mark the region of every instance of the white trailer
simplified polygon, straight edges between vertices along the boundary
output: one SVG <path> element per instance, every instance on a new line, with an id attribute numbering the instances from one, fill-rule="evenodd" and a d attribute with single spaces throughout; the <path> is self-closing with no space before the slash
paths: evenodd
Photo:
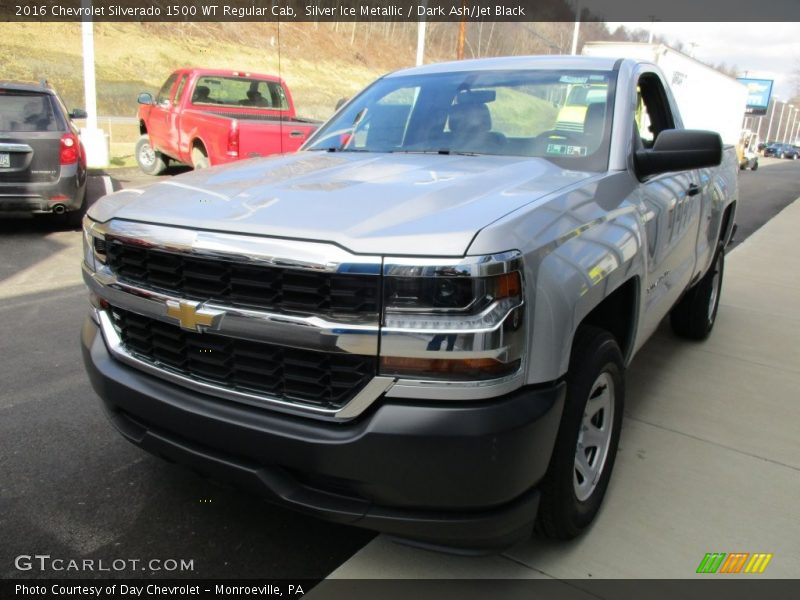
<path id="1" fill-rule="evenodd" d="M 645 60 L 657 65 L 665 74 L 682 117 L 684 127 L 691 129 L 700 129 L 716 131 L 720 134 L 725 144 L 739 145 L 741 141 L 742 125 L 746 108 L 748 93 L 746 86 L 729 76 L 687 55 L 662 44 L 611 42 L 589 42 L 584 45 L 583 54 L 587 55 Z"/>

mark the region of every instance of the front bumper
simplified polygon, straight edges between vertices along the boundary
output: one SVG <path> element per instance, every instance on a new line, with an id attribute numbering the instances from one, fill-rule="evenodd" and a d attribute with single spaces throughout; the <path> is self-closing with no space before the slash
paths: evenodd
<path id="1" fill-rule="evenodd" d="M 367 528 L 428 544 L 456 548 L 496 548 L 506 546 L 530 534 L 539 499 L 535 486 L 546 472 L 563 409 L 564 384 L 524 388 L 490 401 L 434 402 L 383 397 L 358 418 L 345 423 L 331 423 L 291 416 L 214 398 L 171 384 L 120 363 L 110 355 L 95 322 L 88 318 L 81 333 L 84 359 L 94 390 L 99 394 L 113 424 L 129 440 L 152 453 L 190 467 L 209 476 L 245 487 L 275 502 L 329 520 Z"/>

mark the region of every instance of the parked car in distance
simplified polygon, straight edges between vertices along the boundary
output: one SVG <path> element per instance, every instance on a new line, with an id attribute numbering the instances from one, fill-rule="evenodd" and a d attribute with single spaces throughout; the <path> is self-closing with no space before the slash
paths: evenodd
<path id="1" fill-rule="evenodd" d="M 138 99 L 140 105 L 138 113 L 141 136 L 136 146 L 135 155 L 139 167 L 147 174 L 160 174 L 171 160 L 186 164 L 198 169 L 246 158 L 294 152 L 319 125 L 316 121 L 297 118 L 291 93 L 284 81 L 277 77 L 241 71 L 202 69 L 180 69 L 170 75 L 154 98 L 150 93 L 141 93 Z"/>
<path id="2" fill-rule="evenodd" d="M 796 160 L 800 154 L 800 150 L 796 147 L 790 144 L 782 143 L 774 143 L 766 146 L 764 150 L 764 156 L 769 157 L 786 158 Z"/>
<path id="3" fill-rule="evenodd" d="M 87 113 L 79 108 L 69 112 L 54 89 L 45 82 L 37 83 L 0 81 L 0 214 L 23 213 L 38 215 L 63 215 L 70 226 L 79 226 L 85 210 L 86 157 L 77 126 L 72 123 L 72 118 L 85 118 Z"/>

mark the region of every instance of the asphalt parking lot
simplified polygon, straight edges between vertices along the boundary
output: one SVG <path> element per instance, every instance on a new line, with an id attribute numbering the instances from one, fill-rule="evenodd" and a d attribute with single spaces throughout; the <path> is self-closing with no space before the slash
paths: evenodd
<path id="1" fill-rule="evenodd" d="M 48 554 L 65 558 L 192 560 L 193 570 L 181 572 L 121 570 L 107 575 L 212 578 L 323 578 L 375 537 L 371 532 L 330 524 L 269 505 L 244 493 L 216 484 L 140 451 L 123 440 L 105 420 L 83 370 L 78 341 L 79 328 L 86 313 L 86 295 L 80 279 L 80 233 L 50 223 L 21 219 L 0 220 L 0 311 L 6 329 L 0 341 L 0 379 L 4 386 L 0 405 L 0 578 L 48 577 L 79 574 L 16 570 L 13 559 L 19 555 Z M 738 244 L 800 195 L 800 161 L 763 160 L 759 171 L 741 173 Z M 131 169 L 109 172 L 114 187 L 146 185 L 151 179 Z M 89 195 L 95 200 L 107 188 L 101 176 L 94 176 Z M 564 551 L 544 545 L 536 550 L 553 561 Z M 594 576 L 612 576 L 617 573 L 612 569 Z M 395 552 L 393 544 L 383 552 Z M 397 548 L 400 559 L 406 550 Z M 703 377 L 701 368 L 693 376 Z"/>

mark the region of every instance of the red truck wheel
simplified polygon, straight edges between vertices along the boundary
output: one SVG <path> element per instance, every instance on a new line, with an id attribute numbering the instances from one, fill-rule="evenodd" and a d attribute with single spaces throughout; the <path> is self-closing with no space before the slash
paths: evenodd
<path id="1" fill-rule="evenodd" d="M 145 173 L 151 175 L 160 175 L 166 168 L 166 161 L 161 153 L 153 149 L 150 143 L 148 135 L 145 134 L 140 137 L 136 144 L 135 151 L 135 155 L 136 161 L 140 169 Z"/>
<path id="2" fill-rule="evenodd" d="M 201 169 L 210 167 L 210 162 L 203 148 L 199 146 L 197 146 L 192 149 L 191 155 L 193 168 L 196 169 Z"/>

